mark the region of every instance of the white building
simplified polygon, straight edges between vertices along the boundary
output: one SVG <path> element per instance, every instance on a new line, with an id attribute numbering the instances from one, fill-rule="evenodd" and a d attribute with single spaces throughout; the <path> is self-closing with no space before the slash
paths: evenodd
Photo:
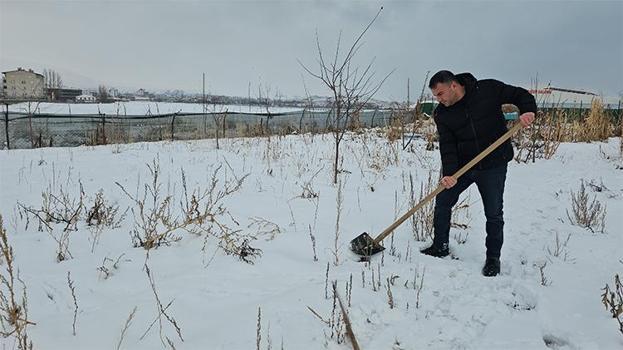
<path id="1" fill-rule="evenodd" d="M 93 103 L 97 102 L 97 100 L 95 96 L 86 94 L 81 94 L 83 95 L 76 96 L 75 99 L 76 102 L 85 103 Z"/>
<path id="2" fill-rule="evenodd" d="M 44 81 L 44 77 L 42 74 L 36 73 L 31 69 L 25 70 L 20 67 L 17 70 L 2 72 L 3 76 L 2 83 L 3 96 L 7 99 L 41 99 L 45 98 Z"/>

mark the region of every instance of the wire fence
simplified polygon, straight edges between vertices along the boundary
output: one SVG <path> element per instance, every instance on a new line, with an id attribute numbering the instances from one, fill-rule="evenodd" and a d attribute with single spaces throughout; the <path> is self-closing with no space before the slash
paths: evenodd
<path id="1" fill-rule="evenodd" d="M 155 115 L 137 115 L 75 114 L 71 115 L 15 112 L 5 112 L 0 125 L 0 148 L 7 149 L 91 145 L 172 140 L 189 140 L 222 137 L 234 137 L 257 136 L 275 134 L 287 134 L 297 132 L 322 132 L 331 128 L 328 111 L 314 111 L 302 110 L 297 112 L 279 113 L 175 113 Z M 360 113 L 356 121 L 363 127 L 385 126 L 389 124 L 392 114 L 392 110 L 367 110 Z"/>
<path id="2" fill-rule="evenodd" d="M 245 137 L 311 132 L 315 133 L 329 131 L 333 122 L 328 110 L 305 110 L 279 113 L 223 112 L 195 113 L 181 112 L 164 114 L 128 115 L 98 113 L 94 114 L 56 114 L 16 112 L 7 109 L 2 114 L 0 125 L 0 149 L 17 149 L 47 147 L 64 147 L 172 140 L 188 140 L 214 138 Z M 357 117 L 351 119 L 351 123 L 358 123 L 352 128 L 388 126 L 397 118 L 404 118 L 404 111 L 389 109 L 363 110 Z M 539 108 L 545 113 L 563 109 L 568 120 L 578 120 L 584 118 L 590 110 L 583 108 Z M 601 111 L 616 124 L 620 126 L 623 109 L 618 105 Z"/>

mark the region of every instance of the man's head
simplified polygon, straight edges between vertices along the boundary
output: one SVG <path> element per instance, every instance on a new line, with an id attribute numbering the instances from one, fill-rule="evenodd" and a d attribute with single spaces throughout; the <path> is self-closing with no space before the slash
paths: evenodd
<path id="1" fill-rule="evenodd" d="M 455 75 L 451 71 L 443 70 L 434 74 L 431 78 L 429 83 L 429 87 L 437 101 L 447 107 L 452 105 L 459 101 L 465 94 L 465 88 L 460 84 Z"/>

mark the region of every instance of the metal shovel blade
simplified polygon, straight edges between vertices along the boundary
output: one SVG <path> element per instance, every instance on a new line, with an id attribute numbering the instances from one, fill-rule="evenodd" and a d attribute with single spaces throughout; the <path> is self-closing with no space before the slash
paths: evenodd
<path id="1" fill-rule="evenodd" d="M 378 243 L 368 234 L 365 232 L 354 238 L 351 242 L 351 251 L 363 257 L 361 259 L 365 259 L 380 252 L 386 249 Z"/>

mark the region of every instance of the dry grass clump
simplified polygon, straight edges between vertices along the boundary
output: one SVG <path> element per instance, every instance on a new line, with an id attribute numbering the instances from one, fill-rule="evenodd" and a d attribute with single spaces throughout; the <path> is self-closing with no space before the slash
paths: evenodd
<path id="1" fill-rule="evenodd" d="M 411 225 L 413 236 L 418 241 L 424 241 L 428 238 L 432 237 L 433 231 L 434 207 L 434 201 L 430 201 L 419 210 L 414 213 L 409 220 Z M 415 189 L 412 174 L 409 175 L 410 192 L 409 193 L 409 206 L 413 208 L 435 189 L 437 185 L 436 178 L 433 171 L 430 169 L 426 182 L 421 182 L 419 194 L 416 198 Z"/>
<path id="2" fill-rule="evenodd" d="M 617 321 L 619 325 L 619 330 L 623 335 L 623 285 L 618 274 L 616 274 L 614 278 L 614 285 L 612 289 L 607 283 L 602 290 L 604 291 L 601 296 L 603 305 Z"/>
<path id="3" fill-rule="evenodd" d="M 15 272 L 13 249 L 8 242 L 6 229 L 4 229 L 2 216 L 0 214 L 0 245 L 1 263 L 6 268 L 0 274 L 0 335 L 4 338 L 13 337 L 19 350 L 33 349 L 33 344 L 28 335 L 27 331 L 27 327 L 36 324 L 28 320 L 28 313 L 26 287 L 24 283 L 19 276 L 19 271 Z M 22 286 L 22 293 L 20 297 L 17 284 L 16 280 L 20 282 Z"/>
<path id="4" fill-rule="evenodd" d="M 604 110 L 603 102 L 598 99 L 594 99 L 591 104 L 591 108 L 588 115 L 585 120 L 584 131 L 584 141 L 601 141 L 605 140 L 613 134 L 614 129 L 613 124 L 606 114 Z"/>
<path id="5" fill-rule="evenodd" d="M 585 115 L 581 119 L 566 123 L 564 133 L 562 139 L 563 142 L 583 142 L 604 141 L 608 138 L 616 135 L 616 129 L 615 120 L 609 116 L 607 111 L 605 109 L 602 100 L 598 99 L 593 99 L 590 109 L 586 111 Z"/>
<path id="6" fill-rule="evenodd" d="M 535 159 L 550 159 L 556 152 L 561 142 L 583 142 L 604 141 L 618 133 L 618 127 L 615 120 L 609 116 L 609 112 L 605 109 L 602 100 L 595 98 L 591 104 L 591 108 L 585 111 L 583 116 L 578 120 L 572 120 L 568 110 L 561 107 L 557 107 L 545 112 L 539 112 L 532 126 L 516 135 L 513 140 L 517 150 L 515 160 L 519 162 L 535 161 Z M 623 155 L 623 142 L 621 151 Z"/>
<path id="7" fill-rule="evenodd" d="M 134 228 L 130 233 L 134 246 L 149 250 L 174 243 L 182 239 L 182 232 L 204 237 L 204 253 L 206 248 L 208 239 L 213 238 L 217 240 L 219 248 L 227 254 L 236 256 L 244 262 L 252 263 L 254 258 L 261 256 L 261 250 L 251 246 L 251 242 L 262 236 L 266 236 L 270 239 L 280 232 L 280 228 L 271 222 L 257 218 L 254 225 L 249 228 L 257 228 L 257 233 L 244 233 L 238 221 L 234 218 L 225 205 L 225 200 L 240 190 L 248 174 L 240 178 L 234 174 L 232 179 L 222 179 L 221 172 L 222 165 L 218 166 L 213 172 L 207 188 L 196 188 L 191 192 L 188 188 L 184 171 L 180 171 L 183 190 L 182 194 L 179 198 L 169 193 L 163 195 L 162 184 L 160 178 L 161 172 L 158 160 L 154 160 L 151 164 L 147 164 L 151 177 L 151 181 L 144 185 L 144 191 L 140 197 L 131 195 L 121 184 L 116 183 L 122 190 L 135 204 L 131 209 L 135 221 Z M 173 204 L 178 202 L 180 207 L 176 210 Z"/>

